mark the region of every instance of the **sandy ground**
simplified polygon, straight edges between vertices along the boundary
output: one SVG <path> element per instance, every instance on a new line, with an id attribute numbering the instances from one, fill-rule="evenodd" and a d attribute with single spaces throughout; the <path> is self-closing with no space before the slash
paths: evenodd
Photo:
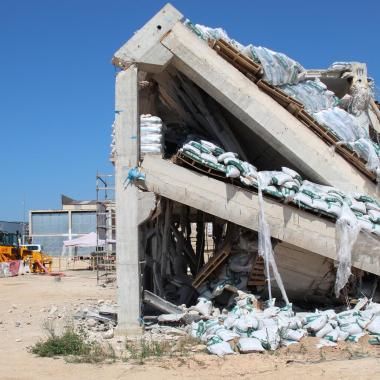
<path id="1" fill-rule="evenodd" d="M 310 379 L 380 379 L 380 348 L 369 346 L 365 336 L 359 344 L 345 343 L 336 348 L 326 348 L 319 350 L 315 348 L 317 340 L 313 338 L 306 338 L 301 344 L 282 349 L 273 353 L 238 355 L 221 358 L 201 353 L 188 355 L 182 358 L 157 358 L 142 365 L 120 362 L 99 365 L 87 364 L 68 364 L 62 359 L 39 358 L 28 352 L 28 348 L 45 335 L 43 324 L 47 317 L 52 306 L 57 306 L 60 311 L 65 310 L 68 314 L 73 308 L 100 300 L 115 300 L 115 289 L 96 286 L 96 273 L 88 271 L 68 271 L 61 281 L 56 281 L 54 277 L 31 275 L 0 279 L 0 380 L 21 379 L 29 380 L 38 379 L 94 379 L 95 377 L 105 379 L 166 379 L 229 379 L 237 377 L 243 379 L 295 379 L 308 377 Z"/>

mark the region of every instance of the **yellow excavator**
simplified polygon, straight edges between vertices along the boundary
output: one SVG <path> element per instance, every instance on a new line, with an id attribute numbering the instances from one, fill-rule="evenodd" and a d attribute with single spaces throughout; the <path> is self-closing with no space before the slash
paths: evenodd
<path id="1" fill-rule="evenodd" d="M 53 258 L 43 253 L 40 245 L 20 245 L 19 240 L 19 235 L 16 233 L 8 233 L 0 230 L 0 262 L 7 262 L 15 260 L 21 260 L 28 265 L 31 273 L 47 273 L 51 272 L 52 260 Z"/>

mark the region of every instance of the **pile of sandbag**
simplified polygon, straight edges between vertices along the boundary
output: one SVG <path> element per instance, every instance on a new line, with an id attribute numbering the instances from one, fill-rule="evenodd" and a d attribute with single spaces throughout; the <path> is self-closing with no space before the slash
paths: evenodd
<path id="1" fill-rule="evenodd" d="M 357 342 L 362 336 L 369 334 L 380 335 L 380 304 L 369 301 L 365 298 L 360 300 L 355 308 L 338 313 L 333 310 L 317 311 L 314 313 L 301 313 L 297 314 L 301 321 L 305 330 L 311 335 L 319 337 L 332 342 L 345 341 Z M 361 308 L 368 302 L 367 306 L 362 311 Z"/>
<path id="2" fill-rule="evenodd" d="M 233 152 L 227 152 L 222 148 L 211 142 L 204 140 L 197 141 L 191 140 L 183 145 L 179 152 L 207 167 L 223 173 L 226 177 L 239 179 L 242 185 L 256 189 L 260 186 L 263 193 L 276 198 L 280 201 L 289 202 L 303 209 L 317 213 L 321 213 L 336 219 L 341 218 L 343 205 L 347 204 L 359 222 L 360 229 L 380 236 L 380 202 L 374 198 L 363 194 L 357 194 L 349 195 L 334 187 L 317 184 L 307 180 L 303 180 L 299 173 L 292 169 L 283 166 L 280 171 L 258 171 L 256 167 L 248 162 L 240 160 L 237 154 Z"/>
<path id="3" fill-rule="evenodd" d="M 242 183 L 248 186 L 257 186 L 257 170 L 254 166 L 247 162 L 239 159 L 237 154 L 233 152 L 228 152 L 211 142 L 204 140 L 197 141 L 191 140 L 184 144 L 180 150 L 184 155 L 205 166 L 225 174 L 226 178 L 243 178 Z"/>
<path id="4" fill-rule="evenodd" d="M 275 298 L 270 302 L 264 303 L 265 307 L 261 307 L 259 301 L 254 295 L 239 291 L 233 307 L 229 310 L 224 309 L 221 311 L 213 306 L 212 302 L 201 297 L 196 305 L 184 310 L 184 314 L 193 315 L 192 322 L 184 328 L 188 334 L 206 344 L 209 353 L 222 356 L 238 352 L 243 353 L 260 352 L 266 350 L 275 350 L 281 346 L 286 346 L 297 343 L 305 336 L 314 336 L 322 339 L 318 346 L 333 345 L 340 341 L 346 341 L 357 342 L 363 335 L 371 334 L 369 341 L 378 344 L 376 339 L 380 334 L 380 304 L 372 302 L 365 298 L 359 300 L 355 308 L 337 313 L 333 309 L 321 311 L 294 313 L 291 304 L 281 308 L 275 306 Z M 198 315 L 195 322 L 194 315 Z"/>
<path id="5" fill-rule="evenodd" d="M 203 314 L 206 318 L 197 322 L 192 322 L 188 332 L 193 338 L 197 338 L 207 344 L 207 348 L 210 353 L 221 356 L 234 353 L 236 351 L 243 353 L 258 352 L 266 350 L 275 350 L 281 345 L 286 345 L 290 342 L 298 342 L 302 337 L 306 335 L 306 332 L 301 330 L 301 325 L 300 321 L 295 319 L 293 311 L 291 309 L 291 305 L 281 308 L 270 306 L 263 310 L 260 309 L 257 298 L 253 295 L 240 291 L 235 299 L 235 305 L 230 311 L 224 310 L 221 312 L 217 312 L 211 302 L 199 297 L 198 304 L 191 309 L 196 310 L 200 310 L 204 313 L 207 312 L 210 314 Z"/>
<path id="6" fill-rule="evenodd" d="M 157 116 L 153 116 L 149 114 L 142 114 L 140 117 L 140 151 L 142 156 L 146 154 L 162 154 L 164 150 L 163 147 L 163 124 L 161 119 Z"/>
<path id="7" fill-rule="evenodd" d="M 193 24 L 188 20 L 184 23 L 203 40 L 216 39 L 223 39 L 232 45 L 238 50 L 262 66 L 263 70 L 263 78 L 269 83 L 278 87 L 290 96 L 302 103 L 313 118 L 322 126 L 334 134 L 339 141 L 357 154 L 366 161 L 368 170 L 372 171 L 380 177 L 380 148 L 369 136 L 369 120 L 368 115 L 369 99 L 374 96 L 370 88 L 361 87 L 362 94 L 353 96 L 347 95 L 340 99 L 318 79 L 306 80 L 305 70 L 299 63 L 282 53 L 276 52 L 264 47 L 259 47 L 251 45 L 244 46 L 235 40 L 231 39 L 222 28 L 212 28 L 197 24 Z M 329 71 L 351 71 L 351 63 L 335 63 Z M 359 110 L 351 105 L 356 103 L 360 105 Z M 347 101 L 346 97 L 350 99 L 349 104 L 345 104 Z"/>

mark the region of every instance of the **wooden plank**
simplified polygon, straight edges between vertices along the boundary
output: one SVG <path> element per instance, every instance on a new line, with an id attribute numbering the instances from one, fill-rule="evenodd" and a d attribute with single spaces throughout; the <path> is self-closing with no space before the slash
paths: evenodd
<path id="1" fill-rule="evenodd" d="M 205 264 L 197 275 L 192 284 L 196 289 L 205 281 L 222 265 L 230 254 L 231 250 L 231 244 L 227 243 L 221 248 L 220 252 L 217 253 Z"/>

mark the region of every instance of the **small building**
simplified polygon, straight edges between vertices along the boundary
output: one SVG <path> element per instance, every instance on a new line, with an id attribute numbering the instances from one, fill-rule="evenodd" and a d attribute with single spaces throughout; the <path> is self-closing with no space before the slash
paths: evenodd
<path id="1" fill-rule="evenodd" d="M 32 243 L 41 244 L 47 254 L 54 256 L 60 256 L 62 252 L 63 241 L 74 239 L 84 234 L 97 231 L 97 201 L 93 200 L 89 201 L 80 201 L 72 199 L 66 196 L 62 195 L 62 209 L 58 210 L 31 210 L 29 216 L 29 224 L 30 228 L 29 235 Z M 95 249 L 93 248 L 77 248 L 77 255 L 87 255 Z"/>
<path id="2" fill-rule="evenodd" d="M 0 221 L 0 231 L 1 231 L 9 233 L 18 233 L 21 235 L 23 235 L 25 233 L 23 232 L 27 230 L 27 223 L 15 221 Z"/>

